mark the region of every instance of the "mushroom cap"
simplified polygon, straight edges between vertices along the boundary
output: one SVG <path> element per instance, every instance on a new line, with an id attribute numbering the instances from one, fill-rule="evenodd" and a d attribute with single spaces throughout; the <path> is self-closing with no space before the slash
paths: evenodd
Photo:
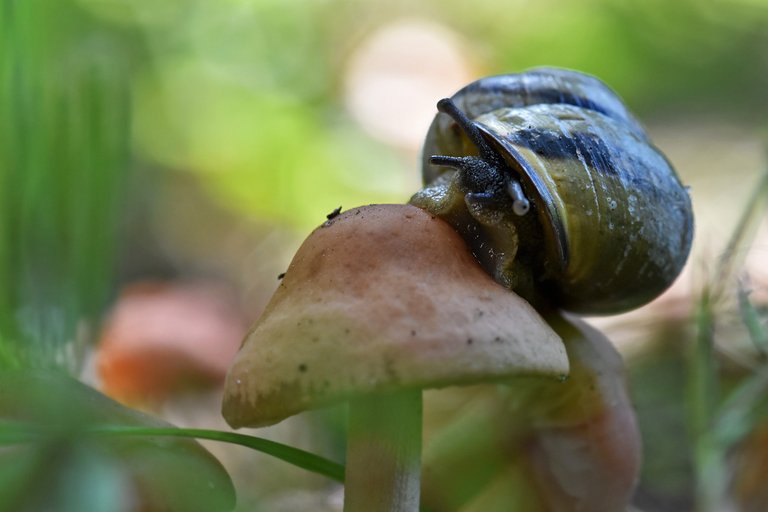
<path id="1" fill-rule="evenodd" d="M 259 320 L 248 334 L 226 378 L 223 415 L 231 427 L 270 425 L 308 408 L 324 406 L 352 396 L 410 388 L 428 388 L 503 379 L 520 375 L 562 376 L 568 372 L 568 361 L 562 341 L 528 303 L 496 282 L 483 271 L 460 236 L 449 224 L 416 207 L 408 205 L 370 205 L 346 211 L 317 228 L 299 248 L 281 283 Z"/>
<path id="2" fill-rule="evenodd" d="M 138 407 L 152 408 L 158 406 L 168 398 L 181 392 L 221 386 L 247 326 L 244 315 L 235 298 L 234 292 L 222 283 L 211 281 L 140 281 L 125 287 L 104 324 L 96 353 L 96 364 L 103 391 L 109 396 L 123 403 Z"/>

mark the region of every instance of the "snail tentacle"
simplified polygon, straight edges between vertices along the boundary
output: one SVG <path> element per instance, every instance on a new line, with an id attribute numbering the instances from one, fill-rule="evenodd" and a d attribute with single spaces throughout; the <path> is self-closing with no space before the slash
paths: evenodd
<path id="1" fill-rule="evenodd" d="M 437 103 L 437 107 L 438 111 L 449 115 L 457 124 L 467 136 L 474 145 L 478 148 L 481 158 L 495 167 L 503 167 L 503 160 L 493 148 L 485 139 L 476 123 L 469 119 L 465 113 L 449 98 L 444 98 Z"/>

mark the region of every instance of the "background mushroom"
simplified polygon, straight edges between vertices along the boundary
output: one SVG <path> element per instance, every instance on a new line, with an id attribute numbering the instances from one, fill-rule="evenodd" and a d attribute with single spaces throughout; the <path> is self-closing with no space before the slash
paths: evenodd
<path id="1" fill-rule="evenodd" d="M 149 410 L 159 410 L 164 402 L 172 396 L 192 391 L 200 391 L 221 386 L 229 364 L 236 353 L 247 324 L 235 294 L 226 284 L 212 280 L 188 281 L 153 281 L 147 280 L 134 283 L 124 288 L 104 323 L 99 343 L 95 352 L 95 362 L 101 387 L 107 395 L 125 404 Z"/>
<path id="2" fill-rule="evenodd" d="M 499 380 L 522 375 L 562 376 L 568 372 L 568 362 L 561 340 L 527 303 L 492 280 L 478 264 L 459 235 L 448 224 L 418 208 L 407 205 L 374 205 L 347 211 L 318 227 L 300 247 L 276 293 L 247 337 L 227 377 L 223 409 L 224 418 L 234 427 L 269 425 L 309 408 L 350 400 L 345 510 L 418 510 L 419 498 L 419 476 L 421 441 L 421 389 Z"/>
<path id="3" fill-rule="evenodd" d="M 569 378 L 563 382 L 552 382 L 541 379 L 516 380 L 515 386 L 482 386 L 450 393 L 434 392 L 427 401 L 425 426 L 430 435 L 425 448 L 422 504 L 432 512 L 460 511 L 465 512 L 523 510 L 527 512 L 576 512 L 581 511 L 624 512 L 637 484 L 640 467 L 640 434 L 627 390 L 625 373 L 621 358 L 609 340 L 598 331 L 579 320 L 549 317 L 548 321 L 564 341 L 570 360 Z"/>

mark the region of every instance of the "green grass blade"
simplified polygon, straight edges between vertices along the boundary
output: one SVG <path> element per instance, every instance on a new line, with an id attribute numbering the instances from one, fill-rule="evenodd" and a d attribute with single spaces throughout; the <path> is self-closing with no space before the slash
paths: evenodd
<path id="1" fill-rule="evenodd" d="M 132 436 L 160 436 L 183 437 L 211 440 L 244 446 L 274 457 L 304 469 L 327 477 L 340 482 L 344 482 L 344 469 L 343 465 L 309 452 L 280 443 L 249 435 L 221 431 L 201 429 L 171 428 L 153 428 L 122 426 L 96 426 L 88 429 L 88 432 L 103 435 Z"/>
<path id="2" fill-rule="evenodd" d="M 166 427 L 149 427 L 118 425 L 98 425 L 85 428 L 81 433 L 87 435 L 123 437 L 133 436 L 174 437 L 204 439 L 244 446 L 279 459 L 301 468 L 343 483 L 345 470 L 343 465 L 309 452 L 280 443 L 249 435 L 215 430 Z M 51 429 L 45 429 L 35 425 L 8 422 L 0 423 L 0 446 L 21 443 L 32 442 L 52 433 Z"/>
<path id="3" fill-rule="evenodd" d="M 761 321 L 760 314 L 750 299 L 749 292 L 744 283 L 740 282 L 737 291 L 738 302 L 742 320 L 748 330 L 749 336 L 753 344 L 764 356 L 768 356 L 768 331 Z"/>
<path id="4" fill-rule="evenodd" d="M 111 30 L 71 1 L 0 0 L 0 189 L 0 368 L 34 367 L 63 368 L 76 374 L 85 352 L 87 336 L 101 314 L 112 287 L 121 178 L 127 172 L 130 140 L 130 54 L 134 39 L 130 34 Z"/>
<path id="5" fill-rule="evenodd" d="M 713 430 L 718 442 L 724 446 L 729 447 L 738 442 L 746 435 L 751 432 L 768 417 L 768 366 L 764 366 L 761 370 L 744 380 L 729 395 L 720 408 L 720 414 Z"/>
<path id="6" fill-rule="evenodd" d="M 745 251 L 742 250 L 745 241 L 757 225 L 768 202 L 768 169 L 766 169 L 755 187 L 729 240 L 723 253 L 719 259 L 712 280 L 712 297 L 716 299 L 733 281 L 733 276 L 737 269 L 741 267 L 739 259 L 743 258 Z"/>
<path id="7" fill-rule="evenodd" d="M 714 351 L 714 313 L 709 289 L 705 289 L 699 301 L 696 321 L 697 325 L 697 334 L 688 366 L 689 429 L 693 444 L 694 469 L 696 473 L 696 484 L 695 497 L 697 506 L 696 510 L 700 512 L 716 512 L 721 510 L 726 496 L 726 484 L 724 459 L 725 455 L 724 447 L 711 429 L 716 416 L 720 385 Z"/>

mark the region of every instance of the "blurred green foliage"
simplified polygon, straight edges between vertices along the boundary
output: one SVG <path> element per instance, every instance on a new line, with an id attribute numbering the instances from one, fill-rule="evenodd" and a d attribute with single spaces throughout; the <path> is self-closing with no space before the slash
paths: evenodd
<path id="1" fill-rule="evenodd" d="M 498 2 L 491 0 L 482 0 L 469 4 L 451 3 L 447 11 L 452 14 L 460 9 L 461 16 L 450 16 L 465 25 L 465 32 L 488 58 L 488 65 L 493 74 L 545 64 L 574 68 L 596 75 L 612 86 L 642 118 L 672 109 L 676 113 L 741 114 L 759 122 L 764 120 L 765 108 L 757 113 L 754 108 L 768 81 L 768 66 L 765 60 L 765 50 L 768 40 L 765 24 L 768 19 L 768 1 L 697 0 L 663 1 L 590 0 L 578 2 L 547 0 L 536 2 Z"/>
<path id="2" fill-rule="evenodd" d="M 704 3 L 696 0 L 628 2 L 621 0 L 476 2 L 411 2 L 329 0 L 305 2 L 279 2 L 264 0 L 216 2 L 110 2 L 82 0 L 81 4 L 107 23 L 143 31 L 150 55 L 133 77 L 136 95 L 134 137 L 139 155 L 155 163 L 196 172 L 218 200 L 231 209 L 306 230 L 339 204 L 349 207 L 368 202 L 403 201 L 414 191 L 415 159 L 407 160 L 362 132 L 342 107 L 346 66 L 357 48 L 371 32 L 399 19 L 418 19 L 443 24 L 456 32 L 473 66 L 482 74 L 510 72 L 544 64 L 576 68 L 604 78 L 643 116 L 724 115 L 761 123 L 766 113 L 762 96 L 768 82 L 768 69 L 763 50 L 768 44 L 768 3 L 718 0 Z"/>
<path id="3" fill-rule="evenodd" d="M 3 0 L 0 23 L 0 240 L 0 366 L 25 365 L 74 368 L 78 363 L 77 344 L 85 340 L 90 323 L 103 309 L 111 284 L 119 181 L 128 161 L 129 82 L 127 78 L 129 57 L 123 36 L 94 22 L 89 15 L 65 2 Z"/>
<path id="4" fill-rule="evenodd" d="M 229 511 L 234 507 L 235 495 L 231 480 L 221 464 L 197 443 L 191 440 L 168 436 L 176 431 L 164 422 L 120 405 L 89 387 L 61 373 L 28 370 L 22 371 L 5 371 L 0 373 L 0 462 L 0 511 L 36 512 L 43 510 L 62 512 L 126 512 L 138 510 L 155 510 L 213 512 Z M 146 433 L 130 436 L 105 435 L 104 424 Z M 153 430 L 160 432 L 160 436 L 152 436 Z M 101 435 L 95 429 L 100 426 Z"/>
<path id="5" fill-rule="evenodd" d="M 726 386 L 716 356 L 717 330 L 720 313 L 717 304 L 728 294 L 733 295 L 733 281 L 743 267 L 742 255 L 739 249 L 751 238 L 755 228 L 764 217 L 768 203 L 768 170 L 763 175 L 744 208 L 743 214 L 722 256 L 718 259 L 697 303 L 696 318 L 696 336 L 687 364 L 689 376 L 687 403 L 689 415 L 689 432 L 692 436 L 693 458 L 696 480 L 696 510 L 703 512 L 716 512 L 727 507 L 731 474 L 726 467 L 727 453 L 751 433 L 762 428 L 768 419 L 768 365 L 765 361 L 768 354 L 760 342 L 766 335 L 768 325 L 756 320 L 760 315 L 748 296 L 741 292 L 739 296 L 739 311 L 745 338 L 750 341 L 749 346 L 755 350 L 753 368 Z M 738 496 L 742 502 L 753 501 L 755 497 Z M 765 495 L 760 495 L 759 501 L 765 502 Z"/>

